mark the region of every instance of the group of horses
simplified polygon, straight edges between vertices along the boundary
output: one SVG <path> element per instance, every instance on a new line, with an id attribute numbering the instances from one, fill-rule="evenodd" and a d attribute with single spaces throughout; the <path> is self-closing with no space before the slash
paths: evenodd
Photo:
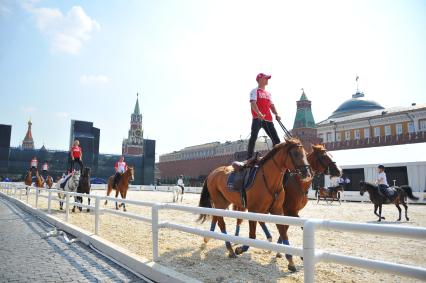
<path id="1" fill-rule="evenodd" d="M 286 216 L 299 217 L 299 211 L 305 207 L 308 201 L 308 191 L 311 186 L 315 174 L 325 174 L 335 178 L 341 175 L 341 171 L 326 149 L 321 145 L 313 145 L 311 152 L 307 154 L 299 140 L 295 139 L 287 139 L 282 143 L 278 144 L 257 163 L 258 172 L 250 188 L 246 190 L 246 200 L 244 205 L 239 192 L 232 191 L 227 188 L 227 179 L 234 170 L 232 166 L 223 166 L 216 169 L 209 174 L 204 183 L 199 202 L 199 207 L 226 209 L 232 204 L 234 210 Z M 375 214 L 381 218 L 381 205 L 390 201 L 379 192 L 378 186 L 367 182 L 360 182 L 360 194 L 363 195 L 365 191 L 369 191 L 370 199 L 375 206 Z M 417 200 L 409 186 L 395 187 L 398 197 L 392 201 L 396 205 L 399 211 L 399 221 L 401 218 L 400 202 L 407 209 L 405 199 L 407 197 L 413 200 Z M 224 242 L 230 258 L 234 258 L 248 250 L 249 246 L 239 246 L 234 250 L 230 242 Z M 287 233 L 289 226 L 276 224 L 279 235 L 278 243 L 290 245 Z M 222 216 L 212 216 L 210 230 L 214 231 L 217 223 L 222 233 L 227 233 L 225 222 Z M 257 222 L 249 220 L 249 237 L 255 240 Z M 291 255 L 286 254 L 289 271 L 297 271 Z M 210 216 L 202 213 L 197 220 L 201 223 L 205 222 Z M 260 223 L 268 239 L 272 240 L 270 234 L 265 224 Z M 237 219 L 236 236 L 239 232 L 239 226 L 243 220 Z M 337 187 L 332 193 L 336 195 L 339 191 Z M 205 245 L 208 241 L 208 238 L 204 238 Z M 380 210 L 378 215 L 376 212 L 378 206 Z M 406 219 L 408 219 L 406 210 Z"/>
<path id="2" fill-rule="evenodd" d="M 62 189 L 59 177 L 54 188 L 66 192 L 75 192 L 83 194 L 90 194 L 91 186 L 90 180 L 91 172 L 91 168 L 87 167 L 83 167 L 82 172 L 76 170 L 67 179 Z M 129 166 L 126 171 L 122 174 L 116 187 L 113 188 L 114 176 L 109 176 L 108 181 L 107 195 L 108 197 L 113 189 L 116 191 L 115 198 L 117 198 L 119 193 L 122 199 L 126 199 L 127 192 L 130 182 L 134 180 L 134 166 Z M 47 176 L 45 181 L 36 169 L 36 178 L 34 184 L 37 188 L 46 188 L 51 189 L 54 184 L 52 176 Z M 32 173 L 30 169 L 25 177 L 24 183 L 27 186 L 33 186 L 32 177 Z M 60 211 L 63 210 L 63 206 L 66 195 L 65 193 L 58 193 Z M 116 200 L 115 207 L 118 211 L 119 207 L 123 207 L 123 211 L 126 211 L 125 203 L 118 204 Z M 83 203 L 83 197 L 79 196 L 74 197 L 75 202 Z M 75 212 L 77 206 L 73 206 L 72 212 Z M 78 206 L 79 211 L 82 212 L 82 207 Z M 88 205 L 90 205 L 90 198 L 88 198 Z M 90 212 L 89 207 L 86 212 Z M 105 200 L 105 205 L 107 204 L 107 200 Z M 27 194 L 28 192 L 28 187 L 27 188 Z"/>

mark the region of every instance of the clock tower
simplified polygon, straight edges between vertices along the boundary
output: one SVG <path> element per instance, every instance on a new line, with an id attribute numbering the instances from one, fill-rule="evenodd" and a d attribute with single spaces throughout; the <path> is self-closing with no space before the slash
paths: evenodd
<path id="1" fill-rule="evenodd" d="M 138 156 L 143 155 L 143 138 L 142 119 L 142 115 L 140 112 L 138 97 L 138 93 L 137 98 L 135 106 L 134 111 L 131 116 L 130 128 L 128 134 L 128 138 L 123 140 L 122 149 L 122 155 L 129 155 Z"/>

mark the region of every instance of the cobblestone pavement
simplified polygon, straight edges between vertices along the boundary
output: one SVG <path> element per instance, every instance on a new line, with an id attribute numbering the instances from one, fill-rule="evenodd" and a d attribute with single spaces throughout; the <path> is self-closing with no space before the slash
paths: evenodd
<path id="1" fill-rule="evenodd" d="M 46 283 L 53 282 L 147 282 L 81 243 L 77 242 L 67 244 L 62 236 L 53 236 L 47 237 L 47 233 L 54 229 L 50 225 L 24 211 L 0 196 L 0 282 L 42 282 Z"/>

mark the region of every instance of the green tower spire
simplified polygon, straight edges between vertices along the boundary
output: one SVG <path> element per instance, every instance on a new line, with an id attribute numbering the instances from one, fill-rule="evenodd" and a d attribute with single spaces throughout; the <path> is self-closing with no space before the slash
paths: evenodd
<path id="1" fill-rule="evenodd" d="M 309 101 L 305 93 L 303 87 L 302 90 L 302 94 L 299 101 L 297 101 L 297 110 L 294 123 L 293 129 L 302 128 L 316 128 L 316 126 L 312 112 L 311 107 L 311 101 Z"/>
<path id="2" fill-rule="evenodd" d="M 138 99 L 138 92 L 137 94 L 137 100 L 135 105 L 134 112 L 133 114 L 136 115 L 140 115 L 140 111 Z"/>

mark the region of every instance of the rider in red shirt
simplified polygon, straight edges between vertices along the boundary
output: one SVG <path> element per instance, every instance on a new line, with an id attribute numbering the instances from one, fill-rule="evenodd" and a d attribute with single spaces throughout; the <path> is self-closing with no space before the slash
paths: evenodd
<path id="1" fill-rule="evenodd" d="M 124 163 L 124 156 L 120 156 L 119 161 L 116 162 L 114 168 L 116 173 L 115 174 L 113 184 L 113 188 L 117 188 L 116 187 L 118 184 L 121 176 L 127 169 L 127 165 L 125 161 Z"/>
<path id="2" fill-rule="evenodd" d="M 31 170 L 32 174 L 36 174 L 35 173 L 37 170 L 38 165 L 38 161 L 36 156 L 34 156 L 31 161 L 30 164 L 30 172 Z"/>
<path id="3" fill-rule="evenodd" d="M 259 73 L 256 78 L 257 84 L 258 82 L 258 87 L 252 90 L 250 94 L 250 99 L 251 109 L 253 120 L 252 118 L 251 135 L 249 141 L 247 158 L 251 158 L 254 152 L 255 143 L 257 139 L 258 135 L 260 129 L 263 128 L 268 136 L 271 138 L 273 145 L 280 143 L 278 135 L 273 123 L 273 119 L 271 114 L 271 110 L 277 120 L 281 120 L 281 118 L 278 114 L 271 98 L 271 94 L 265 90 L 265 88 L 271 76 L 263 73 Z"/>
<path id="4" fill-rule="evenodd" d="M 71 162 L 71 171 L 73 171 L 74 167 L 74 163 L 76 162 L 79 164 L 80 168 L 81 175 L 84 167 L 82 159 L 82 150 L 80 146 L 79 145 L 79 141 L 76 139 L 74 142 L 74 143 L 70 150 Z"/>

